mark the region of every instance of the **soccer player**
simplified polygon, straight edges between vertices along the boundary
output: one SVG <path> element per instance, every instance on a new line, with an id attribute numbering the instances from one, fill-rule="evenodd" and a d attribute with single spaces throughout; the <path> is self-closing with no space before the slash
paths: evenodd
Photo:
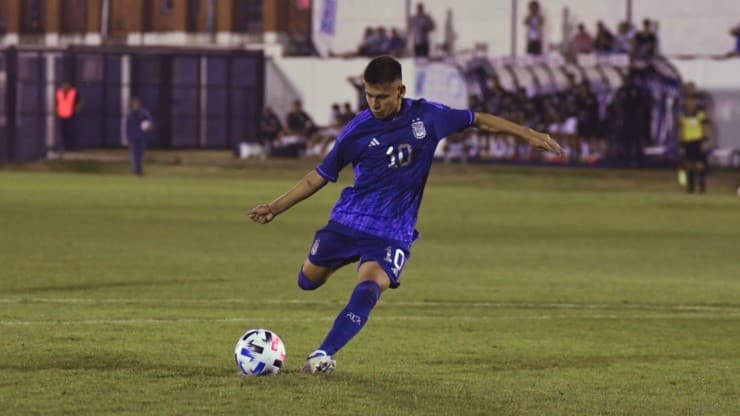
<path id="1" fill-rule="evenodd" d="M 253 221 L 263 224 L 268 223 L 299 202 L 313 195 L 330 181 L 334 183 L 343 167 L 352 162 L 355 174 L 355 185 L 344 189 L 332 212 L 328 224 L 316 232 L 310 251 L 297 277 L 299 287 L 304 290 L 314 290 L 324 284 L 332 273 L 344 265 L 359 261 L 358 282 L 346 306 L 338 315 L 331 329 L 318 349 L 308 356 L 302 371 L 331 373 L 337 364 L 333 356 L 361 330 L 383 291 L 400 286 L 401 271 L 410 257 L 411 245 L 418 236 L 415 226 L 420 205 L 435 149 L 440 139 L 472 126 L 488 132 L 517 135 L 537 149 L 559 153 L 563 152 L 559 144 L 547 135 L 489 114 L 454 109 L 432 102 L 404 98 L 401 63 L 389 56 L 380 56 L 370 61 L 364 72 L 365 93 L 369 108 L 359 114 L 343 129 L 334 146 L 317 168 L 307 173 L 293 188 L 270 203 L 256 206 L 247 213 Z"/>

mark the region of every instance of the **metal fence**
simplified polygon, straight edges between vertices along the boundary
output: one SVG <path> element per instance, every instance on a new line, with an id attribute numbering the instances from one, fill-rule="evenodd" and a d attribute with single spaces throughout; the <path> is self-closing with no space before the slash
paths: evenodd
<path id="1" fill-rule="evenodd" d="M 215 51 L 207 50 L 71 48 L 64 50 L 8 48 L 0 55 L 0 163 L 30 161 L 44 157 L 50 149 L 56 151 L 95 148 L 116 148 L 125 146 L 125 120 L 130 98 L 136 96 L 152 114 L 157 127 L 148 144 L 154 148 L 231 148 L 242 142 L 256 141 L 264 98 L 264 57 L 261 51 Z M 75 117 L 75 134 L 73 140 L 62 144 L 55 114 L 54 95 L 56 88 L 65 80 L 76 86 L 83 105 Z"/>

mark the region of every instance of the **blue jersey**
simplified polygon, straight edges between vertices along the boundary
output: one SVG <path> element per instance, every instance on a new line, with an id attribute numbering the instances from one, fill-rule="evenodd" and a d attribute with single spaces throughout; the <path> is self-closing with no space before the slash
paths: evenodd
<path id="1" fill-rule="evenodd" d="M 440 104 L 419 100 L 403 99 L 401 114 L 390 120 L 377 120 L 369 110 L 362 111 L 347 125 L 337 139 L 335 145 L 316 170 L 325 179 L 335 182 L 342 168 L 352 162 L 355 175 L 355 185 L 344 189 L 331 214 L 330 220 L 372 235 L 410 243 L 416 238 L 415 226 L 424 189 L 432 163 L 435 150 L 440 139 L 471 126 L 474 121 L 474 113 L 468 110 L 455 110 Z"/>

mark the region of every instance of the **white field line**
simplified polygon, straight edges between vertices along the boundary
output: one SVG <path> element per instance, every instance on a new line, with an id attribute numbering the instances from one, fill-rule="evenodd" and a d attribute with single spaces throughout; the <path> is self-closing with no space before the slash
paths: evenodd
<path id="1" fill-rule="evenodd" d="M 539 303 L 460 301 L 455 302 L 435 301 L 380 301 L 384 307 L 439 307 L 513 309 L 548 309 L 571 310 L 636 310 L 661 311 L 725 312 L 740 311 L 740 305 L 676 305 L 625 303 Z M 212 299 L 167 298 L 163 299 L 145 298 L 64 298 L 34 297 L 0 297 L 0 303 L 10 304 L 29 303 L 86 304 L 151 304 L 166 305 L 189 304 L 224 305 L 228 304 L 249 305 L 321 305 L 334 306 L 345 303 L 343 301 L 330 301 L 299 299 L 265 299 L 261 300 L 232 298 Z"/>
<path id="2" fill-rule="evenodd" d="M 334 321 L 335 316 L 324 316 L 326 317 L 302 318 L 247 317 L 213 318 L 136 319 L 102 319 L 80 320 L 0 320 L 0 326 L 24 326 L 41 325 L 67 326 L 82 325 L 160 325 L 206 323 L 230 323 L 281 322 L 302 323 L 328 321 Z M 372 321 L 390 322 L 403 321 L 439 321 L 462 322 L 506 321 L 515 320 L 569 320 L 573 319 L 614 320 L 626 321 L 643 320 L 676 319 L 676 314 L 649 314 L 626 317 L 618 314 L 562 315 L 517 315 L 495 316 L 433 316 L 429 317 L 421 316 L 373 316 Z M 740 312 L 720 315 L 689 315 L 679 317 L 683 319 L 689 318 L 698 319 L 726 319 L 731 320 L 740 319 Z"/>

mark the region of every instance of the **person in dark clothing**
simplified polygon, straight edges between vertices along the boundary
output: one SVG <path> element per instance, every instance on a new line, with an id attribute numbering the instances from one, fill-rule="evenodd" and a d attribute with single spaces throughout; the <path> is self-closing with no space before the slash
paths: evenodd
<path id="1" fill-rule="evenodd" d="M 153 119 L 149 111 L 142 107 L 141 101 L 136 97 L 132 97 L 130 103 L 130 109 L 126 119 L 126 135 L 128 140 L 131 156 L 132 165 L 134 174 L 141 176 L 144 174 L 143 165 L 145 151 L 148 138 L 154 127 Z"/>
<path id="2" fill-rule="evenodd" d="M 286 121 L 287 128 L 290 134 L 298 135 L 307 138 L 317 129 L 312 119 L 303 109 L 301 100 L 295 100 L 293 110 L 287 114 Z"/>
<path id="3" fill-rule="evenodd" d="M 318 128 L 312 119 L 303 109 L 301 100 L 294 100 L 293 109 L 286 115 L 285 132 L 281 137 L 278 146 L 273 147 L 273 156 L 284 157 L 297 157 L 303 155 L 311 138 L 318 130 Z"/>
<path id="4" fill-rule="evenodd" d="M 613 52 L 615 48 L 615 44 L 616 40 L 615 36 L 607 28 L 602 21 L 597 21 L 597 32 L 594 44 L 597 53 L 604 54 L 608 54 Z"/>
<path id="5" fill-rule="evenodd" d="M 651 28 L 651 21 L 648 19 L 643 19 L 643 30 L 636 34 L 633 39 L 633 54 L 636 59 L 649 59 L 654 57 L 657 52 L 658 40 L 656 35 Z"/>
<path id="6" fill-rule="evenodd" d="M 357 99 L 356 103 L 357 107 L 357 113 L 361 112 L 368 108 L 367 103 L 365 96 L 365 91 L 364 82 L 361 75 L 357 76 L 351 76 L 347 78 L 347 82 L 353 87 L 357 95 Z"/>
<path id="7" fill-rule="evenodd" d="M 269 156 L 274 142 L 280 135 L 283 129 L 282 123 L 271 107 L 267 106 L 264 109 L 260 122 L 260 130 L 259 141 L 263 148 L 264 156 Z"/>
<path id="8" fill-rule="evenodd" d="M 435 23 L 431 16 L 425 12 L 423 3 L 417 3 L 417 13 L 410 17 L 408 24 L 408 27 L 412 35 L 414 48 L 414 57 L 429 57 L 430 51 L 430 33 L 435 30 Z"/>
<path id="9" fill-rule="evenodd" d="M 539 2 L 537 1 L 530 1 L 528 5 L 528 14 L 525 18 L 524 23 L 527 28 L 527 47 L 526 47 L 528 55 L 541 55 L 543 52 L 543 29 L 545 20 L 541 12 Z"/>
<path id="10" fill-rule="evenodd" d="M 352 110 L 351 104 L 349 102 L 345 102 L 343 106 L 343 110 L 341 114 L 342 121 L 344 126 L 345 125 L 347 124 L 355 117 L 356 113 Z"/>
<path id="11" fill-rule="evenodd" d="M 627 167 L 642 167 L 643 147 L 648 141 L 650 134 L 650 125 L 652 98 L 649 91 L 638 83 L 636 70 L 631 69 L 628 78 L 625 83 L 616 93 L 615 104 L 618 117 L 618 133 L 617 138 L 619 149 L 617 156 Z"/>

